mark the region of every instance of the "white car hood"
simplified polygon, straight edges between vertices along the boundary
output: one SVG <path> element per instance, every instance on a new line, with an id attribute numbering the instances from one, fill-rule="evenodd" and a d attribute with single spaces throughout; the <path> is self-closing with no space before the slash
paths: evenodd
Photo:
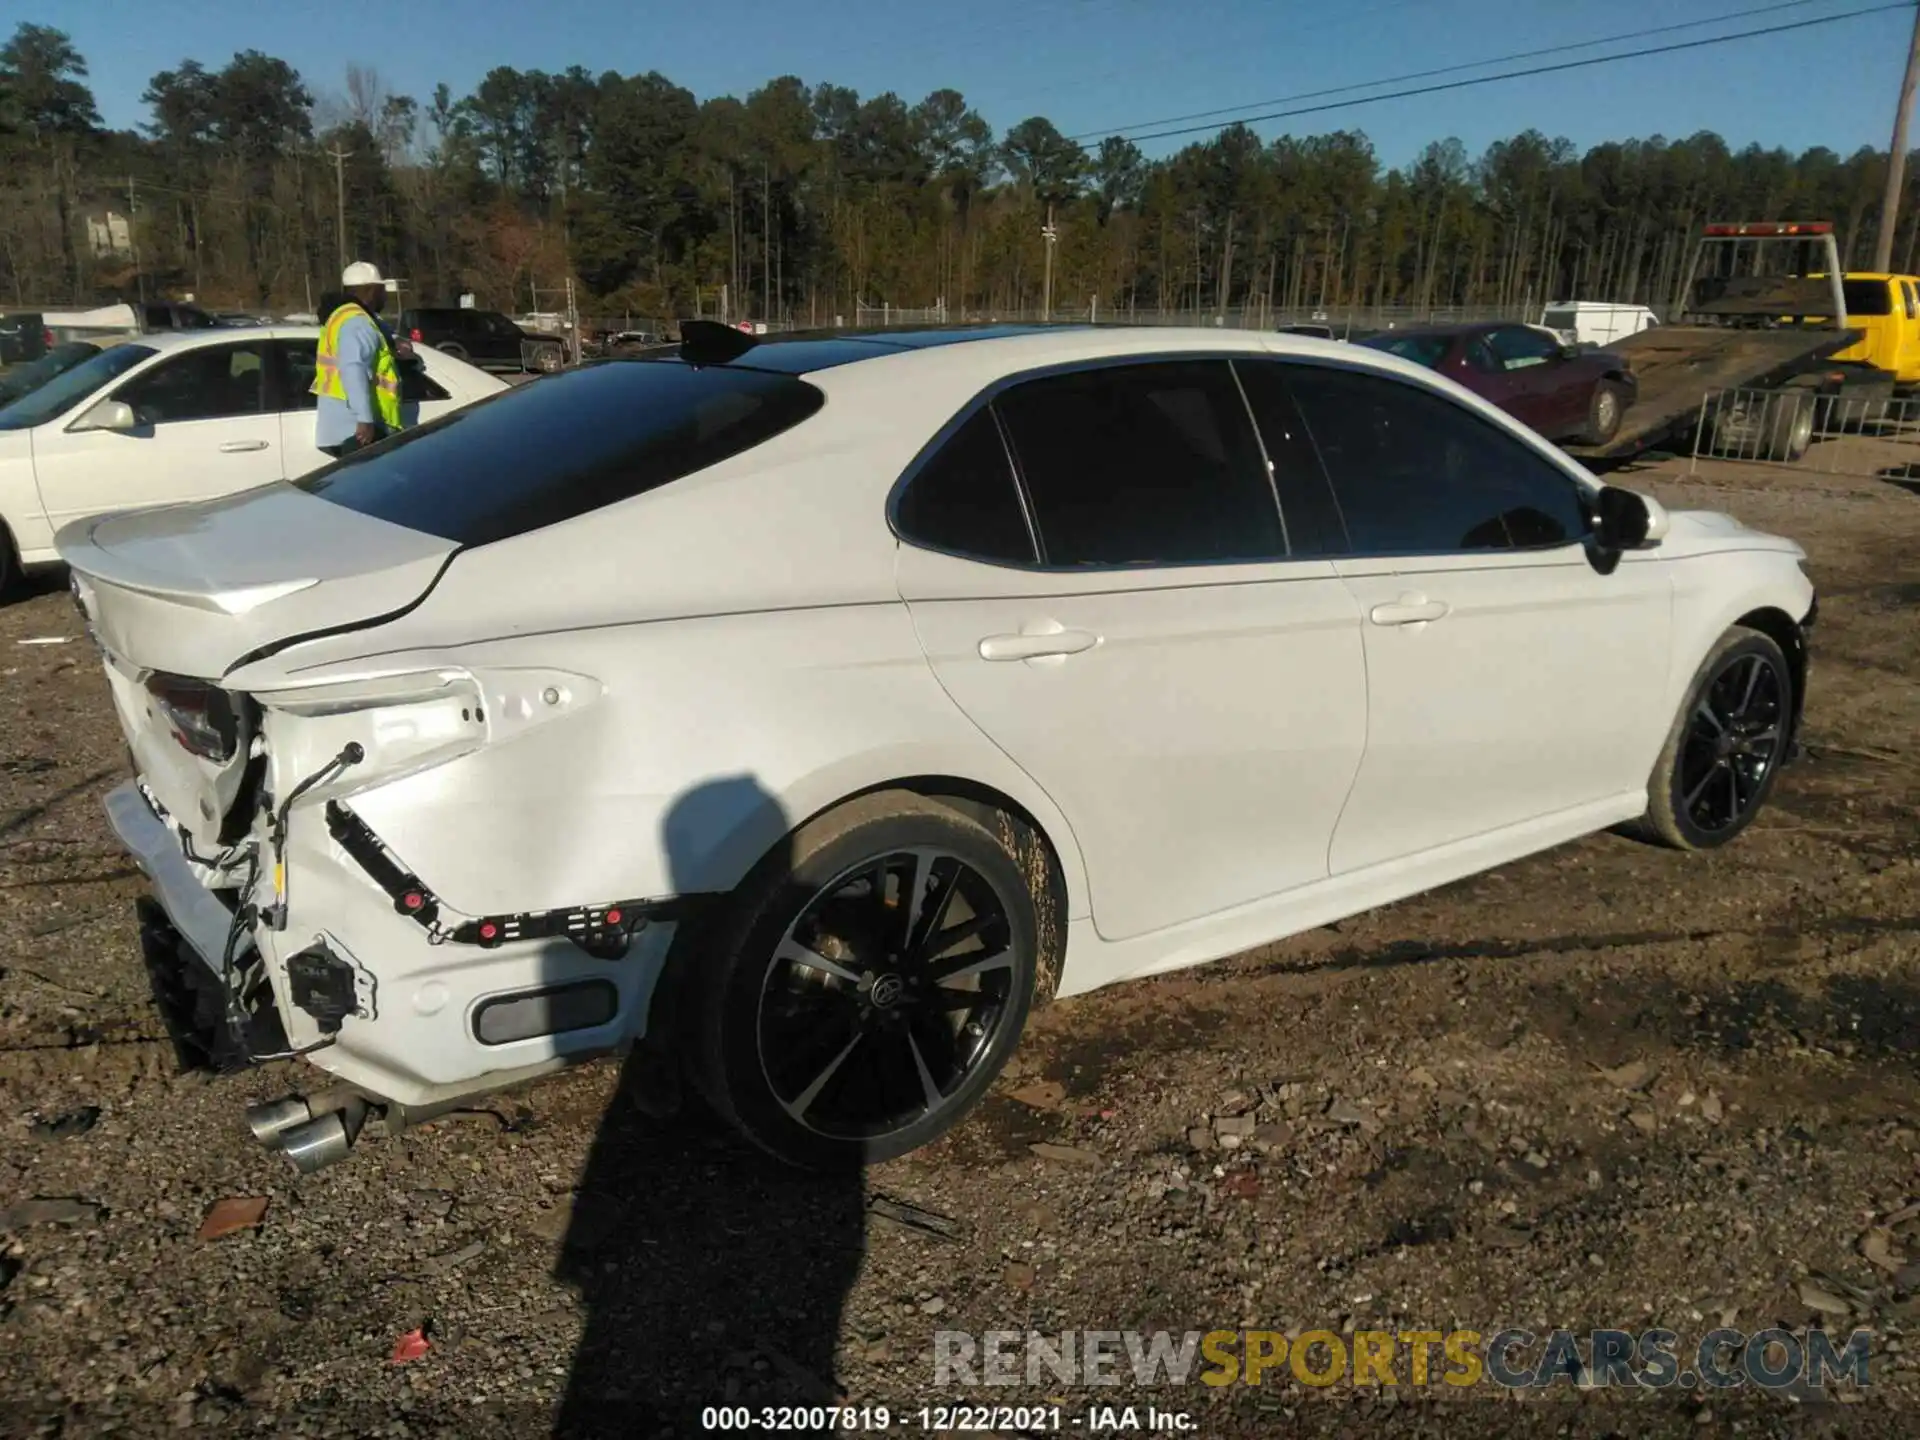
<path id="1" fill-rule="evenodd" d="M 1660 549 L 1670 554 L 1704 554 L 1734 550 L 1763 550 L 1805 558 L 1805 550 L 1793 540 L 1751 528 L 1734 516 L 1722 512 L 1701 510 L 1668 511 L 1669 527 Z"/>
<path id="2" fill-rule="evenodd" d="M 75 586 L 98 642 L 113 655 L 139 668 L 216 681 L 250 654 L 318 632 L 343 630 L 377 621 L 416 603 L 430 590 L 457 546 L 450 541 L 363 515 L 281 483 L 218 499 L 78 521 L 63 528 L 54 539 L 60 555 L 76 574 Z"/>

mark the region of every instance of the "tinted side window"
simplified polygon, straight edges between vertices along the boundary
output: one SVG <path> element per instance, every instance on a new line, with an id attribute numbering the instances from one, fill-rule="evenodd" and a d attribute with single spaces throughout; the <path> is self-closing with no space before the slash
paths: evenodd
<path id="1" fill-rule="evenodd" d="M 346 508 L 472 547 L 551 525 L 628 499 L 751 449 L 814 414 L 825 403 L 821 391 L 793 377 L 724 367 L 695 368 L 673 360 L 600 363 L 497 395 L 410 430 L 297 481 L 300 488 Z"/>
<path id="2" fill-rule="evenodd" d="M 1232 366 L 1240 380 L 1270 462 L 1281 507 L 1289 555 L 1298 558 L 1344 554 L 1348 549 L 1344 527 L 1324 470 L 1286 382 L 1287 366 L 1276 361 L 1235 359 Z"/>
<path id="3" fill-rule="evenodd" d="M 317 356 L 317 341 L 280 341 L 275 343 L 284 358 L 287 378 L 286 391 L 281 408 L 285 410 L 315 409 L 317 405 L 317 396 L 310 392 L 316 372 Z"/>
<path id="4" fill-rule="evenodd" d="M 1849 314 L 1865 316 L 1886 316 L 1893 313 L 1891 290 L 1887 282 L 1875 280 L 1842 280 L 1843 299 Z"/>
<path id="5" fill-rule="evenodd" d="M 1558 342 L 1543 333 L 1519 326 L 1506 326 L 1488 333 L 1486 342 L 1504 370 L 1514 371 L 1545 363 L 1558 355 Z"/>
<path id="6" fill-rule="evenodd" d="M 1317 367 L 1289 366 L 1289 383 L 1332 482 L 1355 554 L 1387 555 L 1562 545 L 1582 538 L 1588 526 L 1577 483 L 1519 442 L 1442 396 L 1391 378 Z"/>
<path id="7" fill-rule="evenodd" d="M 899 498 L 895 519 L 903 538 L 938 549 L 988 560 L 1022 564 L 1032 564 L 1037 559 L 1009 459 L 992 412 L 984 407 L 968 420 L 912 478 Z"/>
<path id="8" fill-rule="evenodd" d="M 1051 565 L 1197 564 L 1274 558 L 1286 555 L 1275 499 L 1239 389 L 1224 360 L 1106 367 L 1038 379 L 1015 386 L 996 400 L 1025 483 L 1044 562 Z"/>
<path id="9" fill-rule="evenodd" d="M 265 349 L 257 343 L 249 345 L 206 346 L 166 360 L 127 384 L 113 397 L 130 405 L 138 422 L 143 425 L 223 418 L 261 413 L 264 407 Z"/>

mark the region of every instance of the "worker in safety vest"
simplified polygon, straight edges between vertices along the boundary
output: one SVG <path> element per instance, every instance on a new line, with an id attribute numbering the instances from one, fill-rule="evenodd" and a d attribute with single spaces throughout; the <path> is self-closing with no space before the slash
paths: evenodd
<path id="1" fill-rule="evenodd" d="M 395 341 L 377 317 L 388 295 L 381 274 L 375 265 L 362 261 L 348 265 L 341 276 L 346 299 L 325 316 L 316 356 L 316 371 L 311 390 L 317 398 L 315 443 L 320 450 L 336 457 L 344 456 L 402 428 L 399 357 Z"/>

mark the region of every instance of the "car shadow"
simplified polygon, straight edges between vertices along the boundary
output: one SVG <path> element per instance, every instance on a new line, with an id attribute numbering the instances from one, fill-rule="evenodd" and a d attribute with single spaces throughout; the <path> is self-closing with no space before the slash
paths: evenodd
<path id="1" fill-rule="evenodd" d="M 679 1080 L 680 1066 L 656 1037 L 637 1046 L 624 1064 L 619 1091 L 600 1122 L 576 1191 L 554 1278 L 574 1291 L 586 1319 L 552 1431 L 556 1437 L 695 1435 L 719 1428 L 762 1430 L 762 1407 L 832 1406 L 845 1400 L 833 1377 L 842 1306 L 864 1254 L 864 1194 L 857 1174 L 818 1175 L 792 1170 L 751 1147 Z M 724 831 L 778 803 L 750 777 L 729 777 L 698 786 L 676 801 L 662 826 L 676 894 L 698 891 Z M 674 943 L 669 972 L 697 987 L 708 952 L 699 928 L 683 926 Z M 834 1433 L 777 1417 L 769 1422 L 784 1433 Z M 721 1406 L 746 1407 L 730 1425 L 708 1411 Z"/>

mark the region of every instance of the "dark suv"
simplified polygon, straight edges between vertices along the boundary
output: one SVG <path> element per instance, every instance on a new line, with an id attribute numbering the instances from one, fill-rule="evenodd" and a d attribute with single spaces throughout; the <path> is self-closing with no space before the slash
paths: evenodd
<path id="1" fill-rule="evenodd" d="M 449 307 L 403 310 L 400 319 L 401 330 L 417 345 L 426 345 L 488 370 L 545 371 L 560 369 L 567 361 L 567 342 L 561 337 L 528 332 L 497 311 Z"/>

